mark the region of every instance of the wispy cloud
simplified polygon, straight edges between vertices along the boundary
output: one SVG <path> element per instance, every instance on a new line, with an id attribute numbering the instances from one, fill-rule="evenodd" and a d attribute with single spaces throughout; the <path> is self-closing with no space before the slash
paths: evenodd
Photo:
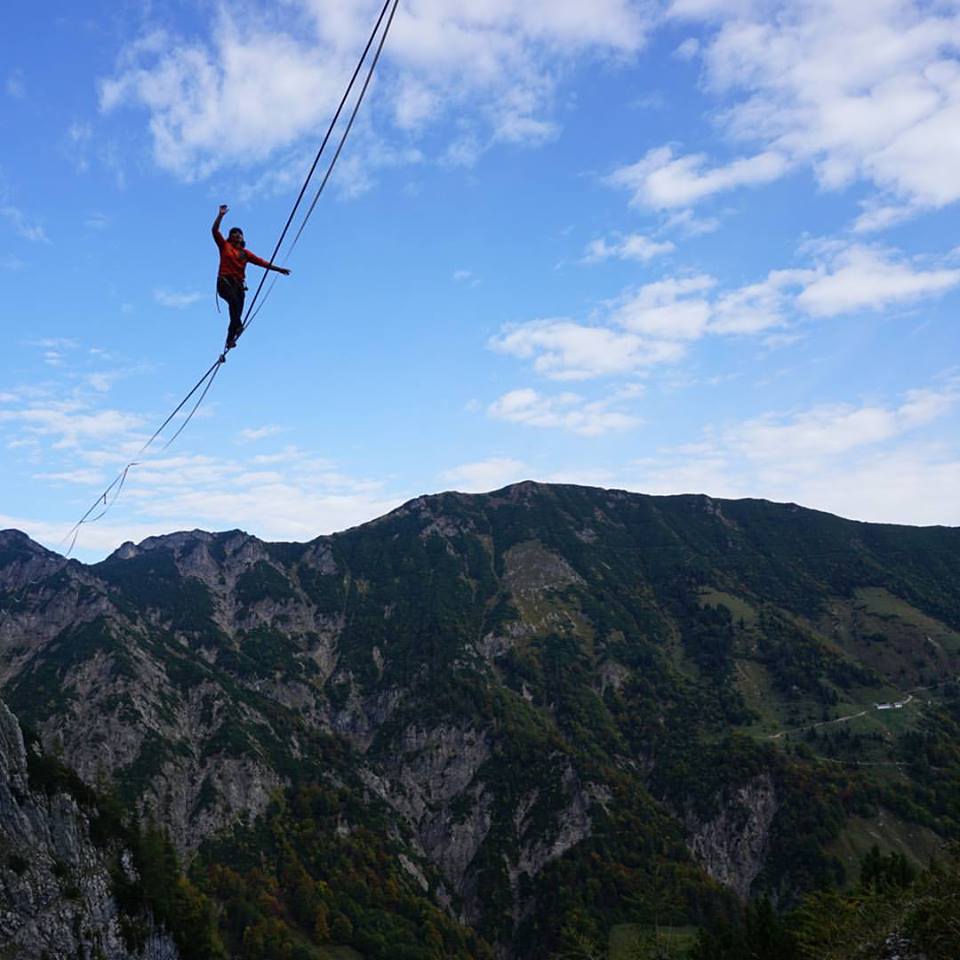
<path id="1" fill-rule="evenodd" d="M 700 41 L 695 37 L 689 37 L 683 41 L 675 48 L 674 55 L 679 59 L 683 61 L 688 61 L 694 59 L 700 51 Z"/>
<path id="2" fill-rule="evenodd" d="M 162 306 L 174 309 L 184 309 L 200 301 L 206 295 L 197 291 L 186 292 L 180 292 L 170 291 L 163 289 L 155 289 L 153 293 L 154 300 Z"/>
<path id="3" fill-rule="evenodd" d="M 155 161 L 185 179 L 203 178 L 226 163 L 252 164 L 312 133 L 333 108 L 375 13 L 375 4 L 364 2 L 341 10 L 329 0 L 297 0 L 281 15 L 249 20 L 220 7 L 206 36 L 179 37 L 160 30 L 147 33 L 123 51 L 113 75 L 100 82 L 100 106 L 105 112 L 133 104 L 147 108 Z M 393 74 L 393 82 L 377 91 L 397 130 L 414 137 L 456 109 L 464 127 L 458 135 L 460 162 L 498 142 L 536 144 L 553 137 L 558 129 L 553 109 L 558 60 L 592 52 L 629 54 L 641 48 L 648 25 L 644 11 L 628 0 L 596 0 L 588 6 L 568 0 L 504 0 L 495 5 L 465 6 L 455 0 L 437 0 L 431 4 L 400 5 L 382 67 Z"/>
<path id="4" fill-rule="evenodd" d="M 483 492 L 499 488 L 521 480 L 530 476 L 531 470 L 523 461 L 508 457 L 493 457 L 489 459 L 462 464 L 444 471 L 440 475 L 441 481 L 462 492 Z"/>
<path id="5" fill-rule="evenodd" d="M 479 285 L 481 281 L 471 270 L 465 269 L 459 269 L 453 272 L 453 280 L 458 283 L 467 285 L 471 287 L 475 287 Z"/>
<path id="6" fill-rule="evenodd" d="M 258 441 L 277 434 L 283 432 L 283 427 L 276 425 L 266 425 L 256 428 L 245 428 L 241 430 L 238 436 L 239 441 L 243 443 L 249 443 Z"/>
<path id="7" fill-rule="evenodd" d="M 19 427 L 28 434 L 53 438 L 54 448 L 75 447 L 82 441 L 93 439 L 115 438 L 129 433 L 139 427 L 144 422 L 141 416 L 114 409 L 95 409 L 83 401 L 57 401 L 35 402 L 13 409 L 0 409 L 0 424 L 10 424 Z"/>
<path id="8" fill-rule="evenodd" d="M 809 282 L 796 300 L 800 308 L 818 316 L 831 316 L 864 308 L 879 309 L 889 304 L 911 301 L 939 294 L 960 284 L 960 270 L 952 269 L 927 270 L 914 268 L 909 262 L 896 258 L 885 252 L 860 246 L 853 246 L 841 252 L 826 269 Z"/>
<path id="9" fill-rule="evenodd" d="M 97 486 L 109 482 L 109 478 L 102 472 L 94 469 L 78 469 L 67 471 L 39 473 L 33 475 L 35 480 L 50 481 L 57 481 L 68 484 L 89 485 Z"/>
<path id="10" fill-rule="evenodd" d="M 650 150 L 638 163 L 617 168 L 607 179 L 609 184 L 627 189 L 631 194 L 631 204 L 638 206 L 647 206 L 659 209 L 688 206 L 714 194 L 738 187 L 768 183 L 781 177 L 789 168 L 789 163 L 783 154 L 775 151 L 766 151 L 751 157 L 736 159 L 724 165 L 708 167 L 706 155 L 700 154 L 675 157 L 670 145 Z"/>
<path id="11" fill-rule="evenodd" d="M 83 527 L 75 555 L 94 560 L 128 540 L 137 540 L 179 529 L 245 529 L 267 540 L 305 540 L 372 520 L 398 506 L 412 495 L 406 491 L 390 491 L 382 481 L 351 477 L 325 461 L 291 447 L 284 452 L 282 469 L 251 469 L 251 461 L 206 455 L 159 456 L 140 463 L 129 472 L 123 494 L 104 519 Z M 55 549 L 65 549 L 64 537 L 77 518 L 70 513 L 59 522 L 26 517 L 0 516 L 0 525 L 19 528 Z M 38 483 L 68 484 L 80 491 L 93 487 L 92 498 L 111 475 L 103 469 L 84 467 L 68 469 L 39 471 L 34 475 Z M 116 451 L 104 455 L 111 470 L 117 462 Z"/>
<path id="12" fill-rule="evenodd" d="M 51 337 L 42 338 L 24 341 L 26 345 L 40 348 L 46 350 L 56 349 L 57 350 L 72 350 L 79 347 L 79 342 L 73 338 Z"/>
<path id="13" fill-rule="evenodd" d="M 590 264 L 610 259 L 631 260 L 645 263 L 656 257 L 675 251 L 675 245 L 670 241 L 656 241 L 646 236 L 636 233 L 627 235 L 617 234 L 609 239 L 601 238 L 595 239 L 588 244 L 583 255 L 582 262 Z"/>
<path id="14" fill-rule="evenodd" d="M 857 221 L 859 230 L 875 230 L 924 208 L 936 208 L 960 199 L 960 143 L 955 135 L 960 88 L 956 81 L 956 57 L 960 44 L 960 14 L 954 6 L 894 0 L 871 4 L 802 2 L 721 3 L 710 0 L 677 0 L 671 7 L 672 16 L 702 21 L 711 34 L 702 48 L 707 88 L 719 97 L 721 123 L 733 138 L 764 145 L 759 157 L 768 159 L 750 175 L 745 167 L 721 166 L 704 175 L 705 160 L 701 156 L 676 158 L 664 147 L 622 174 L 623 184 L 634 190 L 635 201 L 660 205 L 695 201 L 734 181 L 764 183 L 800 163 L 810 166 L 823 188 L 836 189 L 858 180 L 869 182 L 892 201 L 878 204 Z"/>
<path id="15" fill-rule="evenodd" d="M 50 242 L 42 225 L 32 221 L 15 205 L 0 205 L 0 217 L 8 223 L 17 235 L 31 242 Z"/>
<path id="16" fill-rule="evenodd" d="M 212 457 L 185 456 L 155 459 L 132 473 L 129 482 L 129 501 L 135 514 L 152 517 L 158 529 L 170 529 L 171 525 L 212 528 L 241 526 L 269 539 L 306 539 L 373 519 L 408 500 L 410 494 L 390 492 L 383 482 L 355 478 L 327 466 L 318 470 L 310 454 L 302 454 L 286 463 L 282 471 L 252 470 L 246 461 Z"/>
<path id="17" fill-rule="evenodd" d="M 563 319 L 545 319 L 509 327 L 489 341 L 490 349 L 522 359 L 533 359 L 534 370 L 554 380 L 584 380 L 598 377 L 628 374 L 659 363 L 675 361 L 683 355 L 684 349 L 679 343 L 653 340 L 638 335 L 601 326 L 590 326 Z"/>
<path id="18" fill-rule="evenodd" d="M 488 414 L 493 418 L 527 426 L 551 429 L 560 429 L 584 436 L 598 436 L 606 433 L 633 429 L 641 423 L 640 417 L 611 408 L 613 400 L 589 401 L 575 393 L 569 392 L 551 396 L 543 395 L 531 388 L 521 388 L 506 393 L 488 407 Z"/>
<path id="19" fill-rule="evenodd" d="M 763 337 L 767 346 L 784 346 L 797 341 L 799 334 L 789 328 L 811 323 L 812 318 L 826 318 L 868 310 L 881 310 L 934 297 L 960 285 L 960 269 L 919 267 L 895 251 L 839 242 L 808 243 L 803 251 L 813 261 L 810 266 L 769 271 L 762 280 L 725 290 L 715 277 L 705 274 L 667 277 L 624 292 L 606 302 L 590 324 L 566 318 L 540 319 L 506 326 L 487 342 L 491 350 L 532 362 L 534 372 L 551 379 L 571 381 L 630 375 L 663 365 L 674 364 L 688 356 L 692 344 L 704 338 L 720 336 Z M 777 331 L 777 339 L 769 340 L 771 331 Z"/>
<path id="20" fill-rule="evenodd" d="M 666 451 L 636 464 L 636 474 L 629 479 L 629 487 L 653 493 L 699 492 L 724 497 L 756 496 L 811 505 L 854 519 L 915 524 L 946 522 L 960 525 L 960 449 L 955 445 L 921 439 L 922 430 L 955 413 L 960 401 L 960 384 L 949 381 L 939 387 L 910 390 L 897 401 L 824 404 L 789 413 L 773 412 L 707 431 L 701 442 Z"/>
<path id="21" fill-rule="evenodd" d="M 106 363 L 103 352 L 77 351 L 72 367 L 51 374 L 50 382 L 0 391 L 0 441 L 8 451 L 8 460 L 31 477 L 40 498 L 48 490 L 49 513 L 43 518 L 8 518 L 8 523 L 27 531 L 55 549 L 64 549 L 63 537 L 82 512 L 130 460 L 137 461 L 127 475 L 122 495 L 103 521 L 83 528 L 79 555 L 92 559 L 126 540 L 182 529 L 220 529 L 241 526 L 267 539 L 304 539 L 372 519 L 410 498 L 409 490 L 394 491 L 381 479 L 353 475 L 337 463 L 289 444 L 279 450 L 262 447 L 280 428 L 273 423 L 247 429 L 240 440 L 258 441 L 256 456 L 189 453 L 188 438 L 181 439 L 182 454 L 165 453 L 161 442 L 141 457 L 142 446 L 157 417 L 105 404 L 102 393 L 116 378 L 147 368 L 113 366 L 91 373 L 83 369 L 84 362 Z M 47 338 L 33 342 L 41 349 L 53 344 L 65 350 L 64 340 Z M 198 413 L 216 416 L 216 406 L 207 405 Z M 108 379 L 95 382 L 98 372 Z"/>
<path id="22" fill-rule="evenodd" d="M 711 313 L 711 306 L 703 294 L 715 286 L 717 281 L 706 274 L 683 278 L 670 278 L 644 285 L 637 291 L 622 298 L 614 313 L 615 322 L 633 333 L 669 342 L 696 339 L 705 333 Z"/>

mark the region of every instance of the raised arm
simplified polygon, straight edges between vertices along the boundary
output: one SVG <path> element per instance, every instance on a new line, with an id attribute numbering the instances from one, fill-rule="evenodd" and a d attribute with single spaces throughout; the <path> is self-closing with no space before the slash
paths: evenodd
<path id="1" fill-rule="evenodd" d="M 223 218 L 229 210 L 226 204 L 220 204 L 218 214 L 212 226 L 212 232 L 213 238 L 218 247 L 222 247 L 225 241 L 220 231 L 220 226 Z"/>

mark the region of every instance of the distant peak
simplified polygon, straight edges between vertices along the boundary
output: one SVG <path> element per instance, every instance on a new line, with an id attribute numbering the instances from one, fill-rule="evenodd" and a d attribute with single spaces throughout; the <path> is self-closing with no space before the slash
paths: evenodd
<path id="1" fill-rule="evenodd" d="M 17 529 L 9 528 L 0 531 L 0 548 L 17 548 L 21 550 L 27 550 L 41 556 L 55 556 L 54 552 L 49 550 L 30 538 L 27 534 Z"/>
<path id="2" fill-rule="evenodd" d="M 139 554 L 139 548 L 131 541 L 126 541 L 119 547 L 109 555 L 108 559 L 117 559 L 126 560 L 131 559 Z"/>
<path id="3" fill-rule="evenodd" d="M 233 546 L 231 551 L 237 549 L 239 544 L 258 539 L 239 529 L 214 533 L 199 529 L 188 531 L 178 531 L 148 537 L 138 543 L 126 541 L 106 559 L 129 560 L 155 550 L 166 550 L 178 555 L 198 544 L 209 545 L 217 540 Z"/>

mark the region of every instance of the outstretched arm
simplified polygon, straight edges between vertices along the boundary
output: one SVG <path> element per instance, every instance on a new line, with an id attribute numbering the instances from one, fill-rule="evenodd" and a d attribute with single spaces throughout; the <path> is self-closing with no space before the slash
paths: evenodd
<path id="1" fill-rule="evenodd" d="M 290 269 L 278 266 L 259 257 L 248 250 L 246 256 L 247 261 L 254 264 L 262 267 L 267 270 L 271 270 L 286 275 L 290 275 Z"/>
<path id="2" fill-rule="evenodd" d="M 220 204 L 218 214 L 212 226 L 212 235 L 218 247 L 223 246 L 224 239 L 220 231 L 220 226 L 223 218 L 229 210 L 226 204 Z"/>

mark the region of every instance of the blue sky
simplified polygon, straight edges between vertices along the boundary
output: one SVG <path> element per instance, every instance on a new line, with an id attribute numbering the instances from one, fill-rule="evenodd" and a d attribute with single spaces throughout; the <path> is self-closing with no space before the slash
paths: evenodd
<path id="1" fill-rule="evenodd" d="M 960 248 L 955 226 L 960 187 L 960 3 L 707 0 L 639 3 L 628 0 L 403 0 L 379 73 L 329 188 L 259 318 L 231 355 L 202 411 L 173 446 L 137 466 L 111 512 L 81 533 L 77 556 L 98 559 L 123 541 L 183 528 L 241 528 L 268 539 L 305 539 L 374 518 L 407 498 L 444 489 L 488 490 L 525 477 L 648 491 L 787 500 L 862 520 L 960 525 Z M 255 253 L 268 256 L 380 4 L 360 0 L 292 0 L 276 5 L 98 2 L 19 7 L 0 40 L 0 276 L 5 294 L 0 392 L 0 526 L 17 526 L 53 548 L 219 352 L 227 322 L 213 302 L 217 255 L 208 230 L 221 201 Z"/>

